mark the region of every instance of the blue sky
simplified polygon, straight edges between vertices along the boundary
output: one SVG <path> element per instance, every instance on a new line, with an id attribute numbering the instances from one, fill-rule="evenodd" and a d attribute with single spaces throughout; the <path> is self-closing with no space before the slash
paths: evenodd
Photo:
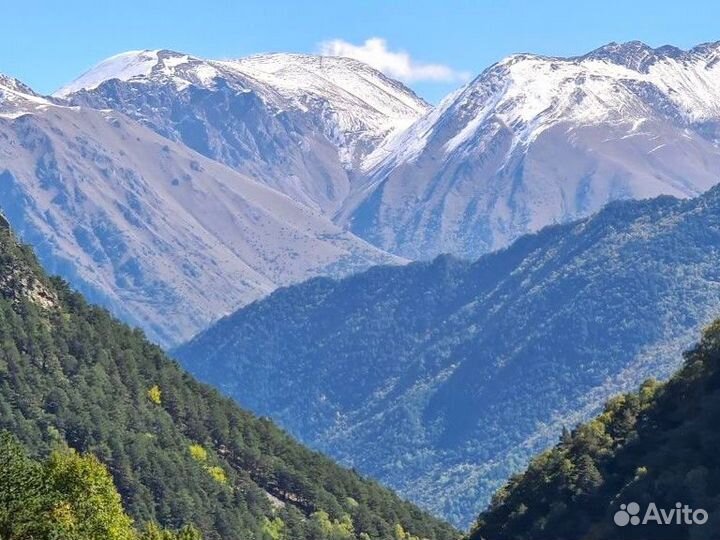
<path id="1" fill-rule="evenodd" d="M 320 50 L 356 53 L 374 58 L 387 70 L 404 77 L 419 94 L 434 102 L 492 63 L 513 52 L 534 52 L 551 55 L 579 55 L 607 42 L 639 39 L 655 46 L 671 44 L 686 48 L 702 42 L 720 40 L 720 1 L 683 1 L 603 0 L 599 2 L 519 0 L 493 1 L 321 1 L 305 2 L 278 0 L 239 2 L 212 0 L 128 0 L 112 2 L 113 7 L 98 7 L 98 0 L 67 0 L 59 2 L 41 0 L 31 2 L 3 1 L 0 16 L 0 72 L 20 78 L 41 93 L 49 93 L 107 56 L 130 49 L 169 48 L 209 58 L 228 58 L 269 51 L 315 52 Z"/>

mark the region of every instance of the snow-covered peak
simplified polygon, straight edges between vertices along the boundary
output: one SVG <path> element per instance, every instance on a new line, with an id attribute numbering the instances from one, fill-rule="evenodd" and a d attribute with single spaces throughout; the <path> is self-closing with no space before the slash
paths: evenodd
<path id="1" fill-rule="evenodd" d="M 264 83 L 299 103 L 307 100 L 308 95 L 326 95 L 330 93 L 343 93 L 346 100 L 356 100 L 388 116 L 415 118 L 429 109 L 429 105 L 402 84 L 385 76 L 380 72 L 361 62 L 348 58 L 286 53 L 261 54 L 235 60 L 205 60 L 187 54 L 166 50 L 140 50 L 126 52 L 111 57 L 99 63 L 78 78 L 55 93 L 60 98 L 81 90 L 93 90 L 107 80 L 134 81 L 141 82 L 148 79 L 175 78 L 187 83 L 209 86 L 214 78 L 221 77 L 228 79 L 250 77 Z"/>
<path id="2" fill-rule="evenodd" d="M 32 96 L 38 97 L 38 94 L 29 87 L 17 79 L 1 74 L 0 75 L 0 89 L 10 92 Z"/>
<path id="3" fill-rule="evenodd" d="M 186 63 L 192 58 L 188 55 L 167 50 L 137 50 L 122 53 L 111 57 L 104 60 L 67 85 L 55 92 L 56 97 L 64 97 L 81 90 L 91 90 L 96 88 L 105 81 L 116 79 L 121 81 L 142 80 L 154 74 L 170 76 L 179 65 Z"/>
<path id="4" fill-rule="evenodd" d="M 338 148 L 343 165 L 350 168 L 390 135 L 405 129 L 430 109 L 429 105 L 402 84 L 387 77 L 378 71 L 358 61 L 346 58 L 295 54 L 266 54 L 231 60 L 207 60 L 168 50 L 146 50 L 127 52 L 105 60 L 56 93 L 57 97 L 73 99 L 73 95 L 92 93 L 101 95 L 105 81 L 116 80 L 131 84 L 153 84 L 171 88 L 180 92 L 190 87 L 226 90 L 239 94 L 253 92 L 267 107 L 269 113 L 274 115 L 287 111 L 294 111 L 306 116 L 314 126 L 313 130 L 321 133 Z"/>
<path id="5" fill-rule="evenodd" d="M 403 131 L 432 107 L 403 84 L 389 78 L 364 63 L 349 58 L 298 54 L 275 53 L 254 56 L 221 63 L 224 67 L 237 70 L 271 87 L 297 108 L 310 111 L 329 120 L 332 125 L 339 128 L 336 141 L 341 150 L 343 162 L 350 164 L 357 158 L 358 149 L 377 145 L 380 141 Z"/>
<path id="6" fill-rule="evenodd" d="M 229 62 L 223 63 L 266 83 L 274 87 L 288 97 L 300 100 L 306 99 L 307 94 L 323 95 L 333 92 L 339 94 L 347 101 L 355 101 L 367 108 L 368 106 L 394 120 L 405 118 L 415 119 L 430 108 L 428 104 L 403 84 L 387 77 L 380 72 L 357 60 L 341 57 L 279 53 L 252 56 Z"/>
<path id="7" fill-rule="evenodd" d="M 669 46 L 654 49 L 640 42 L 611 43 L 582 56 L 565 58 L 525 54 L 512 55 L 485 70 L 464 88 L 418 121 L 405 132 L 378 149 L 366 159 L 366 168 L 375 167 L 389 159 L 395 163 L 414 159 L 433 139 L 442 138 L 447 154 L 477 144 L 476 138 L 489 121 L 498 121 L 510 130 L 516 144 L 527 144 L 548 128 L 560 122 L 582 125 L 602 123 L 637 123 L 651 117 L 672 117 L 676 120 L 690 124 L 720 119 L 720 43 L 703 44 L 687 51 Z"/>
<path id="8" fill-rule="evenodd" d="M 573 113 L 593 119 L 604 119 L 614 115 L 626 117 L 629 112 L 641 113 L 643 107 L 663 107 L 665 114 L 678 115 L 691 122 L 720 117 L 720 45 L 708 44 L 685 51 L 669 46 L 654 49 L 640 42 L 630 42 L 622 44 L 612 43 L 581 57 L 571 58 L 528 58 L 509 67 L 507 74 L 512 84 L 520 89 L 519 93 L 531 94 L 543 103 L 526 98 L 517 102 L 525 111 L 525 116 L 535 117 L 548 107 L 570 109 Z M 494 75 L 492 68 L 486 73 L 491 80 Z M 478 83 L 483 84 L 486 80 L 481 76 Z"/>
<path id="9" fill-rule="evenodd" d="M 26 85 L 17 79 L 0 74 L 0 117 L 9 118 L 14 118 L 30 112 L 34 109 L 48 107 L 54 105 L 49 100 L 39 95 Z"/>
<path id="10" fill-rule="evenodd" d="M 684 50 L 671 45 L 665 45 L 655 49 L 640 41 L 631 41 L 623 43 L 611 42 L 579 58 L 580 60 L 593 59 L 602 60 L 617 64 L 639 72 L 647 73 L 653 64 L 670 59 L 680 62 L 707 61 L 717 57 L 720 46 L 720 42 L 701 44 L 689 50 Z"/>

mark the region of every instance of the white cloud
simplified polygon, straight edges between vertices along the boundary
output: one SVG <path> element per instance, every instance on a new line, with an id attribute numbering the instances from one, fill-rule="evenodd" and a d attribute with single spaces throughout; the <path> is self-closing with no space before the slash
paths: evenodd
<path id="1" fill-rule="evenodd" d="M 469 79 L 470 75 L 468 72 L 458 71 L 446 65 L 422 63 L 413 60 L 407 52 L 389 50 L 385 39 L 377 37 L 368 38 L 362 45 L 356 45 L 340 39 L 336 39 L 323 42 L 319 45 L 319 51 L 321 55 L 350 57 L 363 62 L 391 77 L 407 82 L 427 81 L 446 82 L 463 82 Z"/>

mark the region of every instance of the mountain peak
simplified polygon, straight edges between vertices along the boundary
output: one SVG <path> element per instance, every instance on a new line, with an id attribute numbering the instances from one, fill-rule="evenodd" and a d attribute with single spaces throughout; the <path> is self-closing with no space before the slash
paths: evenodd
<path id="1" fill-rule="evenodd" d="M 429 104 L 400 82 L 386 76 L 379 71 L 364 63 L 351 58 L 293 53 L 270 53 L 249 56 L 229 62 L 218 62 L 224 65 L 228 65 L 260 81 L 270 85 L 286 95 L 295 95 L 299 92 L 323 95 L 327 93 L 340 91 L 348 98 L 360 101 L 378 111 L 393 115 L 399 114 L 413 120 L 420 114 L 430 109 Z"/>
<path id="2" fill-rule="evenodd" d="M 40 96 L 35 92 L 28 86 L 23 83 L 17 79 L 1 74 L 0 75 L 0 89 L 9 90 L 16 93 L 19 93 L 37 97 Z"/>
<path id="3" fill-rule="evenodd" d="M 620 65 L 641 73 L 648 73 L 651 66 L 661 61 L 673 60 L 679 62 L 690 62 L 700 60 L 714 61 L 720 47 L 720 41 L 704 43 L 687 50 L 671 45 L 664 45 L 654 48 L 641 41 L 636 40 L 622 43 L 611 42 L 596 49 L 582 56 L 573 59 L 582 61 L 587 59 L 602 60 L 615 64 Z"/>
<path id="4" fill-rule="evenodd" d="M 223 79 L 242 92 L 251 89 L 261 94 L 266 101 L 273 102 L 281 109 L 287 108 L 287 98 L 302 111 L 318 98 L 338 104 L 343 102 L 346 110 L 333 109 L 340 118 L 349 116 L 355 131 L 358 119 L 353 111 L 363 110 L 376 117 L 374 122 L 389 123 L 380 130 L 386 133 L 389 128 L 405 127 L 430 108 L 428 104 L 400 82 L 391 79 L 364 63 L 348 58 L 292 53 L 277 53 L 259 54 L 232 60 L 219 60 L 203 59 L 171 50 L 159 49 L 130 51 L 113 56 L 101 62 L 55 93 L 56 97 L 67 98 L 80 91 L 94 91 L 103 83 L 110 80 L 129 82 L 168 82 L 181 89 L 191 85 L 212 88 L 218 79 Z"/>
<path id="5" fill-rule="evenodd" d="M 408 258 L 428 258 L 444 251 L 471 257 L 507 244 L 519 234 L 595 212 L 611 199 L 644 198 L 665 194 L 681 197 L 695 196 L 717 182 L 718 151 L 720 112 L 720 55 L 717 44 L 702 45 L 688 51 L 667 45 L 657 48 L 635 41 L 626 43 L 610 43 L 582 56 L 561 58 L 524 53 L 510 56 L 490 67 L 402 133 L 377 148 L 366 160 L 371 187 L 343 209 L 342 217 L 354 232 Z M 423 201 L 422 207 L 407 204 L 408 199 Z"/>
<path id="6" fill-rule="evenodd" d="M 334 56 L 300 53 L 273 52 L 252 55 L 234 60 L 238 65 L 247 69 L 259 70 L 268 73 L 278 73 L 289 70 L 302 70 L 329 75 L 340 72 L 354 72 L 357 77 L 369 77 L 381 80 L 393 86 L 401 89 L 414 97 L 415 101 L 422 103 L 424 108 L 430 107 L 411 90 L 401 83 L 387 76 L 373 67 L 357 59 L 340 56 Z"/>
<path id="7" fill-rule="evenodd" d="M 15 118 L 39 107 L 48 107 L 54 105 L 49 100 L 39 95 L 28 86 L 16 79 L 2 74 L 0 74 L 0 117 L 11 118 Z"/>
<path id="8" fill-rule="evenodd" d="M 189 61 L 192 57 L 186 54 L 164 49 L 146 50 L 127 51 L 110 57 L 100 62 L 82 75 L 67 85 L 59 89 L 54 95 L 58 97 L 64 97 L 81 90 L 91 90 L 96 88 L 106 81 L 114 79 L 125 81 L 147 77 L 161 69 L 166 74 L 170 74 L 175 67 Z"/>
<path id="9" fill-rule="evenodd" d="M 341 87 L 349 93 L 363 85 L 374 85 L 378 90 L 399 100 L 412 111 L 413 118 L 431 107 L 410 89 L 360 61 L 348 58 L 297 53 L 265 53 L 229 60 L 202 59 L 188 54 L 165 49 L 129 51 L 112 56 L 100 62 L 75 80 L 58 90 L 54 95 L 63 98 L 82 90 L 94 90 L 104 82 L 113 79 L 138 82 L 156 77 L 175 77 L 175 83 L 185 86 L 189 82 L 206 86 L 217 76 L 242 80 L 244 86 L 251 83 L 248 77 L 281 90 L 309 91 L 322 94 L 326 87 L 334 88 Z"/>
<path id="10" fill-rule="evenodd" d="M 530 53 L 517 53 L 508 56 L 489 69 L 499 66 L 510 66 L 527 61 L 556 62 L 578 64 L 582 64 L 590 60 L 602 61 L 624 67 L 643 74 L 649 73 L 650 67 L 662 60 L 672 60 L 682 62 L 696 61 L 704 59 L 715 60 L 714 56 L 720 52 L 720 41 L 704 43 L 687 50 L 671 45 L 666 44 L 655 48 L 639 40 L 633 40 L 625 42 L 610 42 L 582 55 L 565 57 L 561 56 L 548 56 Z"/>
<path id="11" fill-rule="evenodd" d="M 599 55 L 597 56 L 620 54 L 624 55 L 637 53 L 638 52 L 653 52 L 656 50 L 640 40 L 633 40 L 625 42 L 620 42 L 612 41 L 597 48 L 586 55 Z"/>
<path id="12" fill-rule="evenodd" d="M 666 45 L 656 48 L 650 46 L 641 41 L 635 40 L 623 43 L 611 42 L 598 48 L 583 56 L 579 57 L 579 60 L 585 60 L 590 59 L 607 61 L 642 73 L 647 73 L 650 66 L 662 59 L 680 59 L 688 53 L 674 46 Z"/>

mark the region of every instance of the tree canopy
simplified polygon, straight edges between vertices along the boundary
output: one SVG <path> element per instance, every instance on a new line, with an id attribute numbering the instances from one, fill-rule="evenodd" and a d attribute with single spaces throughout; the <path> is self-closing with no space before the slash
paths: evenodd
<path id="1" fill-rule="evenodd" d="M 0 538 L 7 540 L 59 539 L 66 540 L 190 540 L 200 540 L 200 533 L 191 526 L 176 532 L 165 530 L 154 524 L 149 524 L 146 530 L 139 532 L 134 527 L 133 521 L 123 509 L 121 498 L 106 467 L 93 455 L 82 455 L 66 447 L 57 449 L 43 462 L 33 461 L 19 442 L 10 433 L 4 432 L 0 434 Z"/>

